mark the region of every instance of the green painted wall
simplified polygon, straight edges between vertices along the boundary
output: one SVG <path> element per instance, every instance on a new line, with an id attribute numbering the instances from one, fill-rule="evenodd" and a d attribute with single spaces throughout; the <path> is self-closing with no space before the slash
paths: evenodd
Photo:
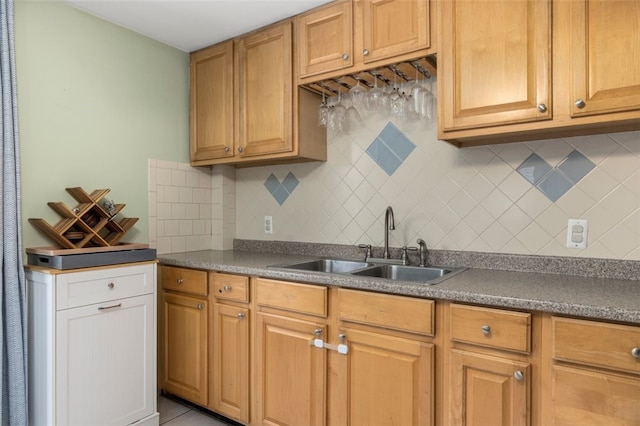
<path id="1" fill-rule="evenodd" d="M 126 205 L 122 215 L 140 219 L 125 239 L 132 242 L 148 242 L 148 158 L 188 162 L 189 73 L 188 54 L 80 11 L 58 1 L 16 0 L 15 7 L 16 47 L 21 151 L 23 242 L 25 247 L 47 246 L 52 243 L 27 222 L 27 218 L 42 217 L 54 225 L 60 218 L 46 204 L 50 201 L 64 201 L 72 208 L 76 203 L 65 191 L 65 187 L 82 186 L 88 191 L 99 188 L 111 188 L 107 198 Z"/>

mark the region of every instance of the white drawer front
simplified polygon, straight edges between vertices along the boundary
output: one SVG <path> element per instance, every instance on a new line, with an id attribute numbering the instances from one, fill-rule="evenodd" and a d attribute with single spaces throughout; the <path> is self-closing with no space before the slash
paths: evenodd
<path id="1" fill-rule="evenodd" d="M 60 310 L 145 294 L 154 293 L 155 284 L 155 264 L 144 264 L 146 265 L 124 266 L 58 275 L 57 282 L 57 302 L 56 309 Z"/>

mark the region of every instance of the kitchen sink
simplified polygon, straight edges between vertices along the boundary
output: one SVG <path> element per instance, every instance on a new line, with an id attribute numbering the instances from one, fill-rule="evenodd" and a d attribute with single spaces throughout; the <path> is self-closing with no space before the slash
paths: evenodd
<path id="1" fill-rule="evenodd" d="M 401 281 L 430 284 L 436 284 L 466 269 L 466 268 L 430 267 L 407 266 L 401 265 L 379 265 L 355 271 L 351 274 L 361 276 L 375 277 Z"/>
<path id="2" fill-rule="evenodd" d="M 306 261 L 280 265 L 272 265 L 269 267 L 288 269 L 300 271 L 332 273 L 343 274 L 349 274 L 357 276 L 381 278 L 398 281 L 403 281 L 427 284 L 437 284 L 452 276 L 453 276 L 467 268 L 439 267 L 432 266 L 428 267 L 409 266 L 392 264 L 378 264 L 369 262 L 353 260 L 329 259 L 315 259 Z"/>
<path id="3" fill-rule="evenodd" d="M 349 273 L 353 271 L 373 266 L 375 265 L 369 262 L 348 260 L 328 259 L 317 259 L 308 261 L 291 264 L 274 266 L 279 268 L 292 269 L 298 270 L 319 272 L 336 273 Z"/>

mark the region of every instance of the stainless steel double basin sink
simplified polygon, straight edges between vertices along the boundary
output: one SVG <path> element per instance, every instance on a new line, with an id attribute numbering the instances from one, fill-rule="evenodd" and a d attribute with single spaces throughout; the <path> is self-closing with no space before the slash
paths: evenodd
<path id="1" fill-rule="evenodd" d="M 315 259 L 306 261 L 280 265 L 273 265 L 269 267 L 303 271 L 354 275 L 355 276 L 371 277 L 431 285 L 437 284 L 463 271 L 467 268 L 440 267 L 434 266 L 421 267 L 417 266 L 391 264 L 379 264 L 362 261 L 335 259 Z"/>

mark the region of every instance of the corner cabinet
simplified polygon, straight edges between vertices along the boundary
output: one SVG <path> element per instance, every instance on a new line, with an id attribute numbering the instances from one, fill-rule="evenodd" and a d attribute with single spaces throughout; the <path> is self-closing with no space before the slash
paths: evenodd
<path id="1" fill-rule="evenodd" d="M 88 269 L 61 271 L 27 266 L 26 275 L 28 291 L 30 422 L 35 425 L 159 425 L 159 417 L 156 406 L 156 263 L 140 263 Z"/>
<path id="2" fill-rule="evenodd" d="M 593 0 L 559 1 L 453 0 L 440 3 L 441 10 L 438 64 L 438 138 L 462 146 L 468 146 L 640 129 L 640 28 L 637 24 L 640 19 L 640 3 L 626 0 L 597 1 Z"/>
<path id="3" fill-rule="evenodd" d="M 264 165 L 269 163 L 318 160 L 326 162 L 326 132 L 317 126 L 317 107 L 321 101 L 318 95 L 305 89 L 294 86 L 295 78 L 293 64 L 293 23 L 287 20 L 191 54 L 191 164 L 195 166 L 222 164 Z"/>

